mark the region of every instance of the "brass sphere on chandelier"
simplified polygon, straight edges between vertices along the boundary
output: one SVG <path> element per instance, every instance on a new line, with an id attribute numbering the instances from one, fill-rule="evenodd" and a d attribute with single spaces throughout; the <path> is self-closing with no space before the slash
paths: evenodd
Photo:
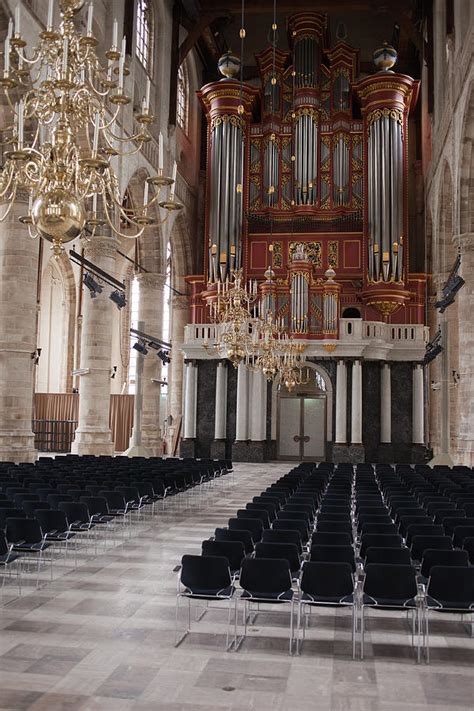
<path id="1" fill-rule="evenodd" d="M 66 190 L 61 188 L 56 188 L 36 198 L 32 205 L 31 214 L 33 224 L 41 236 L 46 240 L 52 242 L 60 241 L 64 243 L 72 241 L 80 235 L 85 226 L 86 216 L 82 201 Z"/>

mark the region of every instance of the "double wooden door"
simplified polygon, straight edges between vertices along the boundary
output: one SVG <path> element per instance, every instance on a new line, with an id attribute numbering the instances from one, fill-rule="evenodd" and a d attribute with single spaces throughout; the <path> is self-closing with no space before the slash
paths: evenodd
<path id="1" fill-rule="evenodd" d="M 279 401 L 278 432 L 278 455 L 279 459 L 300 460 L 325 460 L 326 430 L 326 395 L 314 396 L 298 395 L 296 396 L 280 396 Z"/>

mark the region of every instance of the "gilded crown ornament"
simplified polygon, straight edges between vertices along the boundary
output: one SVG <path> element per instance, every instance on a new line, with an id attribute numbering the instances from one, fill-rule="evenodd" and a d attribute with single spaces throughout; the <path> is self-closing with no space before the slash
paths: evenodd
<path id="1" fill-rule="evenodd" d="M 135 155 L 151 138 L 148 128 L 154 119 L 150 109 L 150 79 L 136 119 L 139 128 L 135 135 L 123 139 L 118 128 L 119 114 L 131 100 L 124 88 L 126 49 L 125 36 L 119 47 L 117 20 L 113 24 L 112 45 L 101 62 L 96 52 L 98 42 L 93 33 L 93 3 L 88 3 L 86 29 L 82 35 L 76 30 L 73 19 L 84 7 L 84 0 L 58 0 L 61 18 L 58 28 L 53 26 L 54 0 L 49 0 L 47 26 L 40 34 L 37 46 L 30 52 L 21 32 L 19 5 L 14 20 L 10 19 L 4 50 L 4 65 L 0 77 L 0 87 L 4 89 L 11 119 L 3 129 L 4 157 L 0 178 L 0 198 L 5 207 L 0 222 L 6 219 L 17 197 L 26 192 L 29 201 L 28 213 L 19 219 L 27 225 L 32 237 L 38 236 L 52 243 L 54 254 L 58 257 L 66 244 L 84 233 L 93 234 L 99 226 L 107 224 L 118 236 L 137 238 L 153 220 L 147 215 L 152 203 L 158 203 L 160 188 L 171 184 L 169 199 L 162 206 L 170 212 L 183 206 L 174 200 L 175 168 L 172 179 L 163 176 L 163 148 L 161 134 L 159 144 L 159 175 L 146 180 L 142 206 L 124 207 L 117 177 L 112 166 L 113 157 Z M 154 194 L 150 194 L 150 186 L 155 188 Z"/>

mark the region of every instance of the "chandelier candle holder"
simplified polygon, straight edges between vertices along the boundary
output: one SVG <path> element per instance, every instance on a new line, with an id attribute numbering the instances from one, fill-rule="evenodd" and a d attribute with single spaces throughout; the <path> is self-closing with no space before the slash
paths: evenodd
<path id="1" fill-rule="evenodd" d="M 88 4 L 85 35 L 77 32 L 73 18 L 84 8 L 85 0 L 58 0 L 61 16 L 59 27 L 53 27 L 54 1 L 49 0 L 47 27 L 39 35 L 39 42 L 30 55 L 21 33 L 19 8 L 10 22 L 4 48 L 4 65 L 0 77 L 0 86 L 4 91 L 13 120 L 3 128 L 4 159 L 0 177 L 0 197 L 6 208 L 0 216 L 0 222 L 6 219 L 16 199 L 28 194 L 28 214 L 19 219 L 28 226 L 31 237 L 40 237 L 52 243 L 53 252 L 57 257 L 64 250 L 63 245 L 106 224 L 118 237 L 137 238 L 154 221 L 147 213 L 155 202 L 170 213 L 183 207 L 175 199 L 176 167 L 170 179 L 163 174 L 163 140 L 160 134 L 158 176 L 146 179 L 142 206 L 130 208 L 123 205 L 117 176 L 112 165 L 114 157 L 137 154 L 151 138 L 148 128 L 155 121 L 150 109 L 150 82 L 149 78 L 139 114 L 135 116 L 139 127 L 136 134 L 126 137 L 121 136 L 121 111 L 131 100 L 124 90 L 126 46 L 125 36 L 118 47 L 118 21 L 114 20 L 112 45 L 105 55 L 105 61 L 101 63 L 95 51 L 99 41 L 93 34 L 93 3 Z M 160 190 L 171 185 L 169 200 L 159 202 Z M 150 196 L 150 185 L 156 193 Z"/>

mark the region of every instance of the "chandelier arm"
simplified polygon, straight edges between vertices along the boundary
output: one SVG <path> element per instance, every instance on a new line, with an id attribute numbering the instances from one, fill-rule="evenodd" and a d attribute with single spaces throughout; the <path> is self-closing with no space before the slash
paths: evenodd
<path id="1" fill-rule="evenodd" d="M 29 59 L 26 55 L 24 48 L 20 48 L 16 46 L 14 48 L 16 53 L 19 58 L 21 57 L 22 61 L 32 65 L 37 63 L 41 56 L 40 51 L 38 47 L 34 48 L 33 58 Z"/>
<path id="2" fill-rule="evenodd" d="M 107 141 L 108 137 L 108 136 L 106 132 L 110 133 L 109 129 L 116 121 L 120 111 L 120 106 L 116 106 L 115 112 L 109 122 L 104 124 L 102 128 L 103 134 Z M 110 147 L 112 147 L 113 146 L 109 143 Z"/>
<path id="3" fill-rule="evenodd" d="M 9 174 L 10 172 L 8 182 L 4 190 L 0 192 L 0 198 L 3 198 L 7 193 L 11 186 L 14 175 L 13 165 L 11 161 L 10 162 L 9 160 L 7 165 L 10 167 Z M 12 200 L 16 194 L 16 186 L 14 190 L 12 193 L 13 197 Z M 4 168 L 2 172 L 2 176 L 4 174 L 5 168 Z M 11 195 L 10 198 L 12 197 Z"/>
<path id="4" fill-rule="evenodd" d="M 145 227 L 143 226 L 139 231 L 139 232 L 134 235 L 128 235 L 122 232 L 113 225 L 109 212 L 105 196 L 103 196 L 104 212 L 106 219 L 107 223 L 109 226 L 117 236 L 127 239 L 138 239 L 144 231 Z M 130 222 L 125 214 L 124 213 L 124 217 Z"/>
<path id="5" fill-rule="evenodd" d="M 36 239 L 40 236 L 38 232 L 39 231 L 36 231 L 33 233 L 31 225 L 28 225 L 28 230 L 29 236 L 32 240 Z"/>
<path id="6" fill-rule="evenodd" d="M 3 215 L 0 216 L 0 222 L 4 222 L 7 218 L 9 215 L 11 211 L 16 198 L 16 185 L 12 194 L 9 198 L 8 201 L 8 205 L 6 210 Z"/>

